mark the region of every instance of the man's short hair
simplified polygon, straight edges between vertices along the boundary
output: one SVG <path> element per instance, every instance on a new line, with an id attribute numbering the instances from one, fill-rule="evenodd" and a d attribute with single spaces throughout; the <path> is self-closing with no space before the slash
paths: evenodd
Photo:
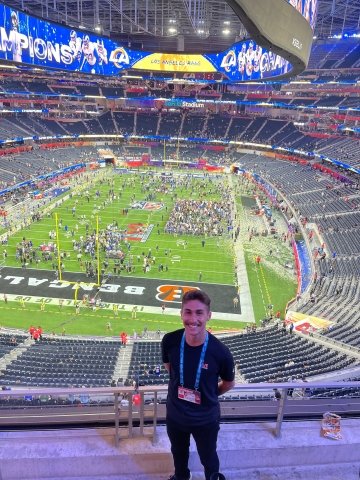
<path id="1" fill-rule="evenodd" d="M 197 300 L 207 306 L 208 310 L 210 310 L 211 299 L 210 298 L 207 293 L 201 290 L 195 289 L 193 289 L 188 291 L 183 295 L 182 300 L 182 309 L 186 303 L 192 300 Z"/>

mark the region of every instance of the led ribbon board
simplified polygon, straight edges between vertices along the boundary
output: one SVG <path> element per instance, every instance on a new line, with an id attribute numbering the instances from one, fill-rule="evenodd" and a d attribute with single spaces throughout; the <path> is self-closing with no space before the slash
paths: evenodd
<path id="1" fill-rule="evenodd" d="M 291 75 L 296 75 L 306 68 L 310 55 L 313 36 L 313 28 L 316 20 L 317 0 L 226 0 L 238 16 L 255 42 L 285 59 L 292 65 Z"/>
<path id="2" fill-rule="evenodd" d="M 39 67 L 60 69 L 68 71 L 110 76 L 117 76 L 128 70 L 136 70 L 166 73 L 220 73 L 230 80 L 236 82 L 266 79 L 293 74 L 305 68 L 310 52 L 312 34 L 310 25 L 300 13 L 284 0 L 228 0 L 230 4 L 243 22 L 249 24 L 248 30 L 252 34 L 253 39 L 237 43 L 220 53 L 199 54 L 144 52 L 126 48 L 107 38 L 88 33 L 81 30 L 76 30 L 33 17 L 4 5 L 0 4 L 0 59 L 7 61 Z M 281 21 L 287 20 L 286 25 L 280 28 L 276 23 L 271 25 L 264 21 L 270 14 L 268 4 L 278 8 L 279 12 L 272 11 L 271 19 L 277 16 Z M 301 21 L 301 29 L 291 27 Z M 306 24 L 310 37 L 305 39 Z M 273 37 L 270 31 L 277 32 Z"/>

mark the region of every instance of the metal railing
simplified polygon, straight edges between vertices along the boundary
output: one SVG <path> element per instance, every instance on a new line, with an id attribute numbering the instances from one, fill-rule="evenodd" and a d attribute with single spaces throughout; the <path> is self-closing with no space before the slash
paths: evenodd
<path id="1" fill-rule="evenodd" d="M 96 425 L 106 423 L 114 426 L 115 436 L 115 444 L 118 445 L 121 438 L 128 438 L 139 435 L 148 436 L 156 443 L 158 422 L 165 422 L 167 386 L 152 386 L 141 386 L 136 392 L 132 387 L 76 388 L 65 389 L 53 388 L 13 388 L 9 390 L 0 390 L 0 429 L 23 426 L 37 428 L 48 425 L 60 428 L 66 424 Z M 274 420 L 274 437 L 280 437 L 282 424 L 285 419 L 299 419 L 303 421 L 313 418 L 321 418 L 324 413 L 328 411 L 345 416 L 360 416 L 360 382 L 345 382 L 287 383 L 239 384 L 226 395 L 221 397 L 221 407 L 222 421 L 234 422 L 245 421 Z M 321 395 L 312 396 L 318 389 L 329 389 Z M 349 395 L 337 395 L 343 391 Z"/>

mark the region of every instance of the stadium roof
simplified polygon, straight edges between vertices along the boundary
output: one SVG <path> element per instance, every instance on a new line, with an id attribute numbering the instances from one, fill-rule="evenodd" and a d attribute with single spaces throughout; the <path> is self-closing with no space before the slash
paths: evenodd
<path id="1" fill-rule="evenodd" d="M 77 28 L 82 27 L 88 30 L 108 35 L 117 40 L 131 43 L 133 48 L 144 48 L 151 50 L 174 51 L 178 50 L 195 51 L 221 51 L 234 42 L 246 36 L 246 30 L 225 0 L 12 0 L 9 5 L 32 14 Z M 318 0 L 318 15 L 314 35 L 328 37 L 326 36 L 360 32 L 360 0 Z"/>

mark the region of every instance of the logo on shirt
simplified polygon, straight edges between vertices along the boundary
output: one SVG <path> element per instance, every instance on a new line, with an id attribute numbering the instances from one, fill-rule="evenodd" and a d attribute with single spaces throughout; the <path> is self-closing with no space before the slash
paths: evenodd
<path id="1" fill-rule="evenodd" d="M 207 370 L 208 368 L 208 364 L 207 363 L 203 363 L 202 368 Z"/>

